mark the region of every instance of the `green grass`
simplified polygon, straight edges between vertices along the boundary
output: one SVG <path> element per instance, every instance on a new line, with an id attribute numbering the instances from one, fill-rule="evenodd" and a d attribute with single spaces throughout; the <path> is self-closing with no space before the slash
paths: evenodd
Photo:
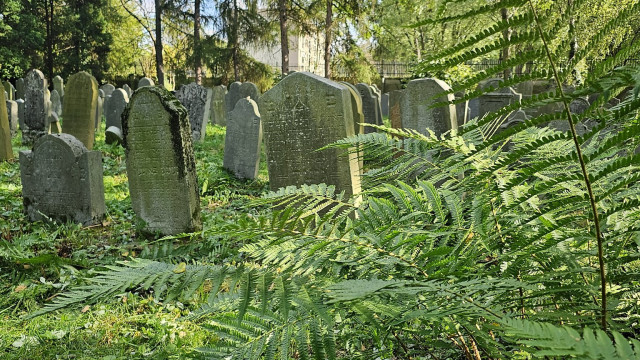
<path id="1" fill-rule="evenodd" d="M 207 293 L 204 289 L 188 302 L 165 304 L 153 297 L 153 293 L 125 294 L 99 305 L 63 310 L 32 319 L 25 318 L 69 286 L 86 283 L 86 279 L 98 268 L 135 257 L 153 257 L 175 262 L 190 261 L 189 251 L 195 246 L 211 246 L 211 260 L 220 263 L 230 263 L 237 260 L 237 250 L 241 244 L 228 243 L 205 230 L 240 215 L 247 203 L 267 191 L 267 175 L 265 157 L 263 151 L 258 179 L 251 181 L 239 180 L 222 168 L 225 128 L 209 125 L 205 142 L 194 145 L 201 196 L 201 213 L 205 231 L 190 237 L 171 239 L 143 238 L 137 234 L 136 223 L 129 196 L 124 151 L 120 146 L 104 144 L 104 122 L 96 137 L 96 150 L 102 151 L 107 214 L 101 225 L 84 228 L 75 224 L 29 222 L 23 211 L 18 156 L 18 152 L 27 148 L 20 145 L 20 136 L 13 139 L 14 161 L 0 163 L 0 359 L 181 359 L 194 357 L 193 349 L 213 341 L 211 333 L 201 330 L 198 324 L 184 317 L 206 300 Z"/>

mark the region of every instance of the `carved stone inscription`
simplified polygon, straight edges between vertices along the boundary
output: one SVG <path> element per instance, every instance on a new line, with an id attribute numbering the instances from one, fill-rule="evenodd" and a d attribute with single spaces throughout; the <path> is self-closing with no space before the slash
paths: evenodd
<path id="1" fill-rule="evenodd" d="M 186 109 L 164 88 L 147 86 L 136 90 L 123 115 L 122 121 L 128 179 L 133 209 L 144 224 L 143 232 L 158 233 L 165 235 L 196 231 L 201 228 L 199 200 L 189 122 Z"/>
<path id="2" fill-rule="evenodd" d="M 316 151 L 326 145 L 354 134 L 353 115 L 349 91 L 345 87 L 313 74 L 299 72 L 288 76 L 261 97 L 259 101 L 260 112 L 263 117 L 263 127 L 267 156 L 271 190 L 292 185 L 313 184 L 324 183 L 335 186 L 338 192 L 345 191 L 348 196 L 360 192 L 359 175 L 359 166 L 356 155 L 347 156 L 341 151 L 334 149 Z"/>

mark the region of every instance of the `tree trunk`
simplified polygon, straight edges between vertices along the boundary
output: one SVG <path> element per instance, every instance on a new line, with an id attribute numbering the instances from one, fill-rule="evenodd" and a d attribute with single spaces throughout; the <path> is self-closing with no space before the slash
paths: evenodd
<path id="1" fill-rule="evenodd" d="M 46 56 L 46 61 L 47 75 L 50 80 L 54 77 L 53 70 L 53 13 L 53 0 L 45 0 L 45 6 L 46 28 L 46 49 L 47 47 Z"/>
<path id="2" fill-rule="evenodd" d="M 201 14 L 201 0 L 194 0 L 194 11 L 194 61 L 195 77 L 195 81 L 198 85 L 202 85 L 202 56 L 200 38 Z"/>
<path id="3" fill-rule="evenodd" d="M 501 61 L 504 62 L 510 58 L 511 50 L 510 46 L 507 45 L 502 51 Z M 506 42 L 510 41 L 512 30 L 511 28 L 506 28 L 503 32 L 503 37 Z M 501 8 L 501 16 L 503 21 L 508 20 L 510 16 L 507 8 Z M 511 77 L 512 69 L 508 68 L 504 70 L 503 79 L 506 80 Z"/>
<path id="4" fill-rule="evenodd" d="M 333 0 L 327 0 L 326 4 L 327 4 L 326 14 L 325 33 L 324 59 L 325 63 L 324 65 L 325 69 L 325 78 L 331 78 L 330 68 L 331 56 L 330 50 L 331 52 L 332 24 L 333 26 L 332 12 Z"/>
<path id="5" fill-rule="evenodd" d="M 156 70 L 158 83 L 156 84 L 159 86 L 164 86 L 164 72 L 163 55 L 162 32 L 162 5 L 161 0 L 155 0 L 155 19 L 156 27 L 155 31 L 156 35 L 155 49 L 156 55 Z"/>
<path id="6" fill-rule="evenodd" d="M 238 30 L 239 25 L 238 22 L 238 7 L 237 0 L 233 0 L 233 10 L 232 17 L 233 21 L 230 42 L 231 47 L 232 51 L 232 56 L 234 75 L 234 81 L 240 81 L 239 68 Z"/>
<path id="7" fill-rule="evenodd" d="M 288 31 L 288 23 L 287 25 L 288 18 L 286 0 L 278 0 L 278 6 L 280 25 L 281 52 L 282 68 L 281 66 L 282 75 L 287 75 L 289 72 L 289 54 Z"/>

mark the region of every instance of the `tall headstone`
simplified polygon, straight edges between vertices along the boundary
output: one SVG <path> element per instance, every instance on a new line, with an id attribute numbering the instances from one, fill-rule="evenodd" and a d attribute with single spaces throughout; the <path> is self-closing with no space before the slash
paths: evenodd
<path id="1" fill-rule="evenodd" d="M 57 75 L 52 79 L 54 91 L 55 89 L 62 100 L 65 94 L 64 87 L 64 81 L 61 76 Z"/>
<path id="2" fill-rule="evenodd" d="M 203 141 L 205 137 L 207 121 L 210 117 L 209 113 L 211 108 L 212 90 L 194 82 L 187 85 L 183 85 L 176 93 L 177 98 L 187 110 L 188 112 L 192 136 L 194 141 L 197 142 Z"/>
<path id="3" fill-rule="evenodd" d="M 259 112 L 257 104 L 249 98 L 245 98 L 238 101 L 233 111 L 229 113 L 229 117 L 227 121 L 224 152 L 223 167 L 234 173 L 236 177 L 244 179 L 255 179 L 258 175 L 260 155 L 260 146 L 262 142 L 262 131 Z"/>
<path id="4" fill-rule="evenodd" d="M 257 103 L 260 96 L 260 92 L 255 84 L 248 82 L 243 83 L 235 82 L 230 85 L 227 93 L 225 96 L 225 110 L 227 114 L 233 110 L 238 100 L 249 97 Z"/>
<path id="5" fill-rule="evenodd" d="M 225 109 L 225 96 L 227 92 L 226 86 L 222 85 L 218 85 L 220 86 L 215 86 L 212 90 L 211 112 L 212 124 L 214 124 L 222 126 L 226 126 Z"/>
<path id="6" fill-rule="evenodd" d="M 86 72 L 82 71 L 69 77 L 66 89 L 66 94 L 64 100 L 65 104 L 63 110 L 63 132 L 72 135 L 82 142 L 89 151 L 93 148 L 95 131 L 94 117 L 98 103 L 98 91 L 97 82 L 93 76 Z"/>
<path id="7" fill-rule="evenodd" d="M 374 95 L 370 86 L 361 82 L 360 84 L 355 85 L 361 97 L 364 116 L 365 124 L 369 124 L 382 125 L 380 112 L 378 112 L 379 108 L 378 104 L 377 99 Z M 374 128 L 365 126 L 365 133 L 372 133 L 378 131 Z"/>
<path id="8" fill-rule="evenodd" d="M 403 90 L 394 90 L 389 93 L 389 117 L 392 128 L 397 129 L 403 129 L 402 119 L 401 112 L 401 105 L 402 99 L 404 92 Z"/>
<path id="9" fill-rule="evenodd" d="M 11 133 L 9 121 L 7 114 L 6 103 L 4 91 L 0 91 L 0 161 L 10 160 L 13 159 L 13 154 L 11 140 Z"/>
<path id="10" fill-rule="evenodd" d="M 456 104 L 456 112 L 458 124 L 458 128 L 464 125 L 468 120 L 469 112 L 469 101 L 467 100 Z M 456 92 L 455 95 L 456 100 L 461 99 L 465 96 L 465 92 Z"/>
<path id="11" fill-rule="evenodd" d="M 335 149 L 317 150 L 329 144 L 354 134 L 350 94 L 348 88 L 316 75 L 304 72 L 297 72 L 287 76 L 275 86 L 260 97 L 259 108 L 262 116 L 264 137 L 267 154 L 270 186 L 272 190 L 292 185 L 313 184 L 323 183 L 335 186 L 338 193 L 343 191 L 348 195 L 360 193 L 359 165 L 356 154 L 346 155 L 345 150 Z"/>
<path id="12" fill-rule="evenodd" d="M 376 112 L 377 120 L 379 125 L 383 125 L 382 117 L 381 98 L 381 93 L 380 91 L 374 83 L 371 87 L 372 96 L 373 96 L 375 100 Z"/>
<path id="13" fill-rule="evenodd" d="M 354 125 L 354 130 L 355 134 L 364 134 L 365 129 L 364 124 L 365 122 L 364 117 L 364 113 L 362 104 L 362 100 L 356 87 L 348 82 L 341 82 L 341 84 L 348 88 L 351 95 L 350 97 L 351 99 L 353 113 Z"/>
<path id="14" fill-rule="evenodd" d="M 87 225 L 99 223 L 102 219 L 106 211 L 105 204 L 101 153 L 97 151 L 89 151 L 78 139 L 68 134 L 45 135 L 37 140 L 32 150 L 20 152 L 20 167 L 24 208 L 31 221 L 37 221 L 49 218 L 63 222 L 70 221 Z"/>
<path id="15" fill-rule="evenodd" d="M 34 69 L 27 73 L 25 77 L 25 129 L 22 130 L 22 141 L 24 145 L 31 145 L 40 137 L 48 133 L 48 109 L 46 96 L 47 82 L 41 71 Z"/>
<path id="16" fill-rule="evenodd" d="M 25 103 L 23 99 L 19 99 L 16 101 L 18 108 L 18 120 L 19 130 L 24 131 L 26 126 L 24 121 L 25 115 Z"/>
<path id="17" fill-rule="evenodd" d="M 122 116 L 122 128 L 130 193 L 133 209 L 143 223 L 143 232 L 156 233 L 167 235 L 196 231 L 201 228 L 199 195 L 189 121 L 187 111 L 171 93 L 162 87 L 148 86 L 136 90 Z"/>
<path id="18" fill-rule="evenodd" d="M 144 77 L 139 80 L 137 88 L 139 89 L 140 88 L 148 86 L 154 86 L 155 84 L 153 80 L 147 77 Z"/>
<path id="19" fill-rule="evenodd" d="M 59 116 L 63 115 L 62 114 L 62 104 L 61 99 L 58 92 L 54 89 L 55 90 L 51 91 L 50 98 L 52 108 L 51 110 L 57 114 Z"/>
<path id="20" fill-rule="evenodd" d="M 112 95 L 113 91 L 115 91 L 115 86 L 107 83 L 108 84 L 101 85 L 99 89 L 103 91 L 105 95 L 105 98 Z"/>
<path id="21" fill-rule="evenodd" d="M 381 95 L 381 106 L 382 116 L 385 117 L 389 117 L 389 93 L 386 93 Z"/>
<path id="22" fill-rule="evenodd" d="M 99 131 L 103 115 L 105 99 L 104 93 L 102 90 L 98 90 L 97 104 L 95 109 L 94 122 L 94 128 L 96 132 L 98 129 Z"/>
<path id="23" fill-rule="evenodd" d="M 16 98 L 19 99 L 23 99 L 24 101 L 25 95 L 25 86 L 24 79 L 22 78 L 18 78 L 16 81 Z"/>
<path id="24" fill-rule="evenodd" d="M 412 129 L 426 135 L 429 128 L 437 136 L 453 129 L 457 129 L 457 118 L 455 105 L 451 104 L 434 108 L 430 108 L 434 103 L 452 101 L 455 99 L 453 94 L 444 95 L 434 99 L 435 96 L 451 89 L 446 83 L 440 80 L 431 78 L 423 78 L 410 81 L 404 91 L 401 107 L 401 113 L 402 125 L 404 129 Z"/>
<path id="25" fill-rule="evenodd" d="M 121 129 L 121 116 L 129 101 L 128 93 L 123 89 L 116 89 L 112 94 L 110 100 L 104 108 L 104 112 L 106 120 L 106 128 L 114 126 Z"/>
<path id="26" fill-rule="evenodd" d="M 4 82 L 4 88 L 8 95 L 8 98 L 5 100 L 13 100 L 17 99 L 15 97 L 16 90 L 14 86 L 9 81 L 5 81 L 7 82 Z"/>
<path id="27" fill-rule="evenodd" d="M 8 100 L 7 102 L 6 100 L 7 113 L 8 117 L 11 136 L 13 137 L 16 135 L 18 128 L 18 104 L 16 101 Z"/>
<path id="28" fill-rule="evenodd" d="M 133 92 L 133 91 L 129 85 L 128 84 L 124 84 L 122 88 L 122 89 L 126 91 L 128 97 L 130 98 L 132 96 Z"/>

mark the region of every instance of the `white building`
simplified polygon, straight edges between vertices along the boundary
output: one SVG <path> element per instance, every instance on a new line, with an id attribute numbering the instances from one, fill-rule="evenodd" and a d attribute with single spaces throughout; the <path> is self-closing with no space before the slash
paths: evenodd
<path id="1" fill-rule="evenodd" d="M 321 32 L 313 35 L 305 35 L 289 34 L 289 69 L 292 71 L 307 71 L 322 76 L 324 75 L 324 36 Z M 263 46 L 251 45 L 245 49 L 251 57 L 261 62 L 274 67 L 277 71 L 281 70 L 282 59 L 281 54 L 281 47 L 279 42 L 272 46 Z"/>

